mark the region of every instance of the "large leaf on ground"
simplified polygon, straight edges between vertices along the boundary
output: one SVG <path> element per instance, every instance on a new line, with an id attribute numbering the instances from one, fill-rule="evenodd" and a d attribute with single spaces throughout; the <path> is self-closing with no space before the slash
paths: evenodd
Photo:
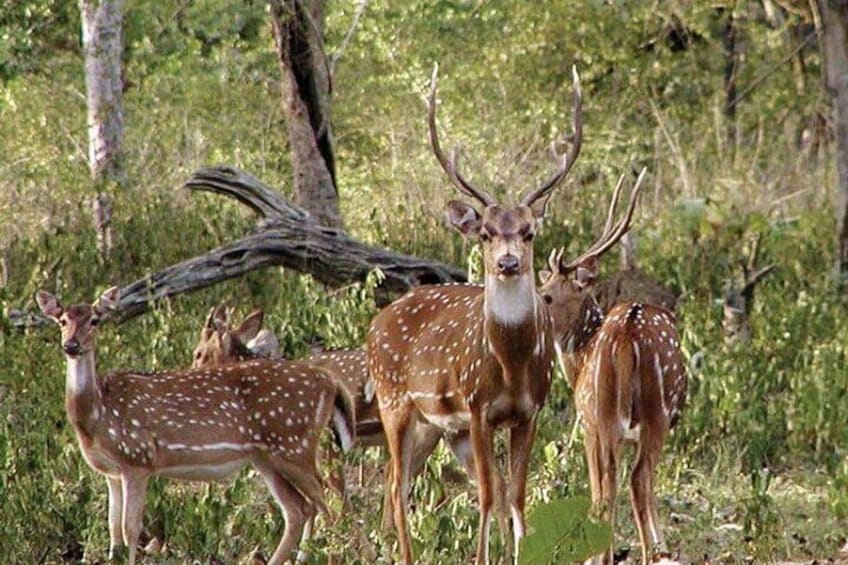
<path id="1" fill-rule="evenodd" d="M 611 532 L 608 525 L 599 523 L 590 518 L 591 501 L 585 495 L 560 499 L 538 506 L 528 517 L 528 533 L 520 542 L 519 564 L 524 565 L 539 565 L 553 562 L 562 563 L 581 561 L 606 549 L 611 543 Z"/>

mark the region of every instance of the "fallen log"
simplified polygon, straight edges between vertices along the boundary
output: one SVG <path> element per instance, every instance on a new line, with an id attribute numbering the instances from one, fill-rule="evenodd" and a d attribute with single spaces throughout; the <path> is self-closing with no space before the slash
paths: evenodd
<path id="1" fill-rule="evenodd" d="M 341 230 L 320 225 L 307 211 L 288 201 L 251 175 L 233 167 L 222 166 L 198 170 L 184 185 L 189 190 L 210 192 L 234 198 L 252 209 L 260 216 L 256 232 L 197 256 L 143 277 L 121 288 L 121 298 L 113 319 L 121 323 L 144 313 L 160 300 L 201 289 L 261 268 L 280 266 L 309 274 L 325 285 L 335 287 L 363 281 L 372 270 L 379 269 L 384 277 L 377 290 L 377 303 L 386 304 L 392 297 L 418 285 L 466 281 L 466 273 L 461 269 L 431 259 L 412 256 L 360 242 Z M 42 316 L 29 312 L 12 310 L 8 315 L 13 326 L 21 327 L 48 323 Z"/>

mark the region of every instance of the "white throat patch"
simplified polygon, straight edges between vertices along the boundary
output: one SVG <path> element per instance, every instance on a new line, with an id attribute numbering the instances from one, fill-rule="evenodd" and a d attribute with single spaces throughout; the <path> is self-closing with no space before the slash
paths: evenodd
<path id="1" fill-rule="evenodd" d="M 496 322 L 509 326 L 515 326 L 535 317 L 536 303 L 536 293 L 532 277 L 523 276 L 513 279 L 501 280 L 495 275 L 487 275 L 485 285 L 485 310 L 487 315 L 493 317 Z"/>

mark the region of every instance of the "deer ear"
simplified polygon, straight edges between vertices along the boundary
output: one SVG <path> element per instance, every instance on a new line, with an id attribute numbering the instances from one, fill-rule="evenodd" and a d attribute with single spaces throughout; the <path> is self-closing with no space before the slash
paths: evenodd
<path id="1" fill-rule="evenodd" d="M 216 333 L 223 336 L 229 333 L 227 323 L 223 320 L 219 318 L 214 318 L 212 321 Z"/>
<path id="2" fill-rule="evenodd" d="M 588 287 L 596 280 L 598 272 L 598 261 L 597 257 L 589 257 L 577 266 L 575 273 L 575 284 L 581 289 Z"/>
<path id="3" fill-rule="evenodd" d="M 481 217 L 475 208 L 461 201 L 453 200 L 447 203 L 447 213 L 448 219 L 453 227 L 465 235 L 479 231 Z"/>
<path id="4" fill-rule="evenodd" d="M 262 327 L 264 316 L 264 312 L 260 309 L 256 309 L 247 316 L 235 330 L 235 334 L 242 343 L 246 343 L 255 337 Z"/>
<path id="5" fill-rule="evenodd" d="M 540 283 L 541 284 L 545 284 L 552 275 L 552 272 L 548 270 L 542 270 L 538 272 L 538 276 Z"/>
<path id="6" fill-rule="evenodd" d="M 116 285 L 103 292 L 103 293 L 95 302 L 92 306 L 93 309 L 98 316 L 102 316 L 116 309 L 118 306 L 120 291 Z"/>
<path id="7" fill-rule="evenodd" d="M 56 297 L 48 292 L 41 290 L 39 290 L 36 295 L 36 301 L 42 313 L 46 316 L 54 321 L 58 322 L 64 310 L 63 306 L 61 305 Z"/>
<path id="8" fill-rule="evenodd" d="M 210 312 L 210 319 L 214 321 L 215 320 L 221 320 L 225 325 L 228 321 L 228 314 L 227 307 L 226 302 L 222 302 L 213 308 Z M 210 328 L 214 326 L 210 326 Z"/>

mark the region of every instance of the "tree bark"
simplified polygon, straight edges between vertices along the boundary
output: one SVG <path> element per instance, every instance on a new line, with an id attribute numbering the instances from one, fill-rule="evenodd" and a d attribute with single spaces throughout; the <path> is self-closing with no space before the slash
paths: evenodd
<path id="1" fill-rule="evenodd" d="M 122 322 L 144 313 L 159 300 L 201 289 L 264 267 L 281 266 L 310 274 L 324 284 L 334 287 L 364 280 L 373 269 L 380 269 L 384 277 L 377 290 L 377 304 L 386 304 L 398 294 L 418 285 L 467 281 L 464 270 L 432 260 L 406 255 L 359 242 L 340 230 L 323 226 L 309 212 L 287 201 L 251 175 L 229 166 L 198 170 L 185 185 L 190 190 L 214 192 L 234 198 L 253 209 L 260 217 L 257 232 L 142 278 L 122 287 L 118 309 L 113 319 Z M 11 310 L 9 317 L 13 326 L 22 327 L 47 323 L 39 314 Z"/>
<path id="2" fill-rule="evenodd" d="M 342 223 L 338 205 L 334 152 L 330 119 L 331 78 L 329 72 L 329 65 L 323 44 L 323 0 L 272 0 L 271 5 L 271 20 L 281 73 L 282 106 L 286 119 L 292 161 L 295 201 L 311 212 L 322 224 L 333 227 L 341 227 Z"/>
<path id="3" fill-rule="evenodd" d="M 87 122 L 89 145 L 89 165 L 92 176 L 96 181 L 107 180 L 123 182 L 124 174 L 121 160 L 123 125 L 121 67 L 122 45 L 122 10 L 123 0 L 80 0 L 87 106 Z"/>
<path id="4" fill-rule="evenodd" d="M 731 3 L 728 7 L 723 9 L 726 13 L 726 19 L 723 25 L 722 40 L 724 51 L 724 81 L 725 101 L 723 111 L 727 124 L 727 143 L 729 148 L 735 148 L 738 143 L 738 132 L 736 116 L 737 92 L 737 81 L 740 58 L 738 37 L 739 29 L 738 29 L 735 3 Z"/>
<path id="5" fill-rule="evenodd" d="M 822 38 L 826 72 L 826 82 L 832 101 L 833 120 L 835 128 L 835 155 L 837 175 L 837 197 L 836 208 L 837 230 L 837 268 L 841 282 L 848 284 L 848 0 L 819 0 L 817 4 L 822 18 L 823 30 Z"/>

